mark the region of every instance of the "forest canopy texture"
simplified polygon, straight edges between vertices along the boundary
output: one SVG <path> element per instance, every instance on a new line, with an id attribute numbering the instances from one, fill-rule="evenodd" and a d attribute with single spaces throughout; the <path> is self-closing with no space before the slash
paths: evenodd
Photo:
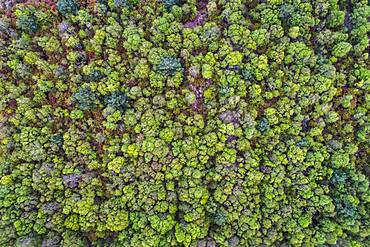
<path id="1" fill-rule="evenodd" d="M 369 56 L 370 6 L 367 0 L 92 0 L 72 0 L 0 0 L 0 246 L 45 247 L 97 246 L 158 247 L 336 246 L 370 247 L 370 114 L 370 67 Z"/>

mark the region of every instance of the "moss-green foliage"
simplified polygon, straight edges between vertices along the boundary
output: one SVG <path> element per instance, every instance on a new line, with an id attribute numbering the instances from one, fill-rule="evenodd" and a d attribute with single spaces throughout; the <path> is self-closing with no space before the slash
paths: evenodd
<path id="1" fill-rule="evenodd" d="M 337 44 L 333 47 L 333 55 L 337 57 L 343 57 L 348 54 L 349 51 L 351 50 L 352 46 L 350 43 L 346 42 L 341 42 Z"/>
<path id="2" fill-rule="evenodd" d="M 369 3 L 362 0 L 340 1 L 273 0 L 269 1 L 231 0 L 101 0 L 94 1 L 61 0 L 47 1 L 0 1 L 0 246 L 123 246 L 127 247 L 214 246 L 236 247 L 253 246 L 370 246 L 370 192 L 369 188 L 370 124 Z"/>

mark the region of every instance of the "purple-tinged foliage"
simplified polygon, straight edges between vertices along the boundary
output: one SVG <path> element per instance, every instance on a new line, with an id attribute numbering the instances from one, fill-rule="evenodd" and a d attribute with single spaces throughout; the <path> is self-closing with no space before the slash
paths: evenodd
<path id="1" fill-rule="evenodd" d="M 208 79 L 207 81 L 206 79 L 203 85 L 198 85 L 190 84 L 189 87 L 195 95 L 195 101 L 192 105 L 192 108 L 197 111 L 201 110 L 203 107 L 204 97 L 203 95 L 204 89 L 211 85 L 211 80 Z"/>
<path id="2" fill-rule="evenodd" d="M 185 23 L 184 26 L 186 28 L 196 28 L 194 27 L 199 26 L 201 25 L 205 22 L 206 18 L 206 13 L 202 12 L 197 12 L 197 13 L 194 19 L 190 21 Z"/>
<path id="3" fill-rule="evenodd" d="M 74 189 L 72 188 L 76 188 L 79 184 L 79 183 L 81 180 L 81 175 L 77 174 L 70 174 L 66 175 L 62 175 L 64 176 L 62 177 L 64 185 L 68 187 Z"/>
<path id="4" fill-rule="evenodd" d="M 370 153 L 369 92 L 369 4 L 365 1 L 321 1 L 159 0 L 50 0 L 0 1 L 0 147 L 0 246 L 164 246 L 205 247 L 228 246 L 367 246 L 369 236 L 369 159 Z"/>
<path id="5" fill-rule="evenodd" d="M 240 124 L 241 112 L 237 110 L 229 110 L 220 114 L 219 118 L 226 123 L 232 123 L 236 126 L 239 126 Z"/>
<path id="6" fill-rule="evenodd" d="M 56 235 L 54 236 L 47 236 L 47 238 L 43 240 L 41 247 L 58 247 L 60 246 L 61 238 L 60 236 Z"/>
<path id="7" fill-rule="evenodd" d="M 63 21 L 65 22 L 61 22 L 58 26 L 58 30 L 61 35 L 65 33 L 68 29 L 70 26 L 67 22 Z"/>
<path id="8" fill-rule="evenodd" d="M 52 201 L 53 202 L 49 202 L 43 205 L 42 204 L 42 209 L 45 213 L 49 214 L 53 214 L 58 211 L 61 207 L 61 206 L 58 202 Z"/>

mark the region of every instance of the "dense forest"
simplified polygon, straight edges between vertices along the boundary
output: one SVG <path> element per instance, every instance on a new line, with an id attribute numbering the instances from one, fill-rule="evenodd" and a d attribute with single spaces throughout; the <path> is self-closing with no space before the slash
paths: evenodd
<path id="1" fill-rule="evenodd" d="M 158 247 L 333 246 L 370 247 L 370 61 L 369 57 L 370 3 L 366 0 L 47 0 L 0 0 L 0 246 L 45 247 L 99 246 Z"/>

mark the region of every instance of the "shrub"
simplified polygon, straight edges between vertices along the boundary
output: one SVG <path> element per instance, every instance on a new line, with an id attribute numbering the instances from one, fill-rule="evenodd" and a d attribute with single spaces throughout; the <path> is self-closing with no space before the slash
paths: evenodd
<path id="1" fill-rule="evenodd" d="M 80 88 L 73 96 L 74 101 L 77 102 L 78 107 L 83 110 L 91 110 L 96 108 L 97 104 L 97 100 L 98 100 L 95 94 L 88 88 Z"/>
<path id="2" fill-rule="evenodd" d="M 183 68 L 181 64 L 180 59 L 173 57 L 167 56 L 163 56 L 165 57 L 162 57 L 158 66 L 158 71 L 162 74 L 166 76 L 171 76 L 175 74 L 176 72 L 180 72 L 183 71 Z"/>
<path id="3" fill-rule="evenodd" d="M 75 0 L 59 0 L 57 4 L 57 8 L 59 12 L 60 13 L 65 16 L 69 14 L 76 14 L 79 9 L 79 6 Z"/>
<path id="4" fill-rule="evenodd" d="M 32 16 L 23 15 L 19 17 L 17 21 L 17 27 L 21 30 L 28 33 L 32 34 L 36 33 L 36 32 L 39 28 L 36 17 Z"/>
<path id="5" fill-rule="evenodd" d="M 126 110 L 128 105 L 127 104 L 127 98 L 125 94 L 123 92 L 119 91 L 114 91 L 109 95 L 105 97 L 105 102 L 107 106 L 114 108 L 122 112 Z"/>
<path id="6" fill-rule="evenodd" d="M 346 42 L 341 42 L 339 43 L 333 47 L 333 55 L 340 58 L 346 56 L 349 52 L 351 50 L 352 46 L 350 43 Z"/>

